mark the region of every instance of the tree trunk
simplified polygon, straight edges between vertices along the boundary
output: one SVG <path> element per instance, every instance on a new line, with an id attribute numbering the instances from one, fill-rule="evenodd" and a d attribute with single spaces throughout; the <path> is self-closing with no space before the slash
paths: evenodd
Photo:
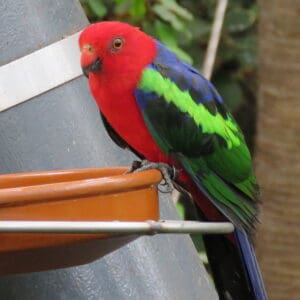
<path id="1" fill-rule="evenodd" d="M 261 187 L 263 205 L 261 217 L 262 222 L 259 228 L 256 243 L 258 256 L 270 299 L 299 299 L 300 289 L 300 157 L 300 16 L 300 0 L 260 0 L 261 23 L 259 28 L 260 38 L 259 54 L 260 60 L 259 68 L 260 70 L 258 115 L 256 157 L 256 166 L 257 174 Z"/>

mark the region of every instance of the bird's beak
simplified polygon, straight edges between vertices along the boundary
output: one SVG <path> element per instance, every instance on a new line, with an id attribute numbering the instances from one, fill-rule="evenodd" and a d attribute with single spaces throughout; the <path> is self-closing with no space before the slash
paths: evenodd
<path id="1" fill-rule="evenodd" d="M 82 70 L 84 75 L 88 78 L 89 78 L 89 74 L 92 72 L 96 72 L 101 71 L 102 67 L 102 61 L 98 58 L 96 58 L 93 62 L 85 66 L 82 66 Z"/>

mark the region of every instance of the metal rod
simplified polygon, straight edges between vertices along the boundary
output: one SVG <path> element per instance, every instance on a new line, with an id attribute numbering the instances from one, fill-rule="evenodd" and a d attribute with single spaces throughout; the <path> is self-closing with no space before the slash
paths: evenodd
<path id="1" fill-rule="evenodd" d="M 49 233 L 62 234 L 66 233 L 79 234 L 99 233 L 116 234 L 146 234 L 169 233 L 190 234 L 194 233 L 211 234 L 224 234 L 232 232 L 234 230 L 234 226 L 230 223 L 226 222 L 214 222 L 178 221 L 162 220 L 160 221 L 132 222 L 125 222 L 115 221 L 109 222 L 87 221 L 0 221 L 0 233 Z"/>

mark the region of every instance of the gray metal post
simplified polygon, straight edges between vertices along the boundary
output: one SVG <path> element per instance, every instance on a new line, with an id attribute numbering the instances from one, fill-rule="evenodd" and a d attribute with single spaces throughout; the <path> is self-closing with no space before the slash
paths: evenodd
<path id="1" fill-rule="evenodd" d="M 216 293 L 211 286 L 205 271 L 188 236 L 164 235 L 163 236 L 143 237 L 91 264 L 72 268 L 38 273 L 0 277 L 0 299 L 154 299 L 217 299 Z M 85 77 L 79 78 L 8 110 L 0 113 L 0 173 L 24 172 L 22 171 L 124 165 L 129 165 L 134 156 L 117 148 L 108 138 L 101 124 L 98 111 L 89 93 Z M 11 0 L 0 2 L 0 65 L 3 65 L 58 40 L 83 28 L 88 23 L 78 1 L 50 0 Z M 174 219 L 177 215 L 169 198 L 164 198 L 161 202 L 162 218 Z"/>

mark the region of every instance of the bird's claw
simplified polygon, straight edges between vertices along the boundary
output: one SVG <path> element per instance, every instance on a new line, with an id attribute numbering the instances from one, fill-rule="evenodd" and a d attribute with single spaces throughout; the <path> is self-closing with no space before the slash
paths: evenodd
<path id="1" fill-rule="evenodd" d="M 166 187 L 163 189 L 159 189 L 160 192 L 167 193 L 171 192 L 174 190 L 174 186 L 172 181 L 177 179 L 178 177 L 178 170 L 173 166 L 171 166 L 165 163 L 157 162 L 152 162 L 145 160 L 141 160 L 143 161 L 134 161 L 131 167 L 126 173 L 133 173 L 154 169 L 159 169 L 162 174 L 164 182 L 159 185 Z"/>

